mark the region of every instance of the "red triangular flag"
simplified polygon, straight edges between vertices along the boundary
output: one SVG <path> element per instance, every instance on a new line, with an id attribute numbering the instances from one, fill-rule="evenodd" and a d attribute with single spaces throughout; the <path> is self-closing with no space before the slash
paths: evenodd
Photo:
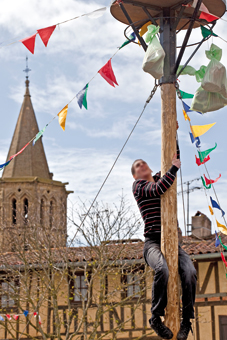
<path id="1" fill-rule="evenodd" d="M 29 141 L 20 151 L 10 157 L 10 161 L 11 160 L 23 152 L 25 149 L 30 143 Z"/>
<path id="2" fill-rule="evenodd" d="M 227 261 L 226 261 L 224 256 L 222 252 L 221 253 L 222 261 L 223 261 L 226 267 L 227 267 Z"/>
<path id="3" fill-rule="evenodd" d="M 11 320 L 11 316 L 8 314 L 6 314 L 6 317 L 10 320 Z"/>
<path id="4" fill-rule="evenodd" d="M 33 313 L 34 317 L 35 317 L 39 314 L 36 312 Z"/>
<path id="5" fill-rule="evenodd" d="M 40 314 L 39 317 L 39 325 L 41 325 L 42 324 Z"/>
<path id="6" fill-rule="evenodd" d="M 115 77 L 112 67 L 111 62 L 111 58 L 98 72 L 111 86 L 115 87 L 114 84 L 118 85 L 118 84 Z"/>
<path id="7" fill-rule="evenodd" d="M 35 42 L 36 34 L 33 35 L 27 38 L 20 40 L 31 53 L 34 54 Z"/>
<path id="8" fill-rule="evenodd" d="M 18 321 L 19 315 L 13 315 L 13 317 L 16 321 L 17 319 Z"/>
<path id="9" fill-rule="evenodd" d="M 56 27 L 56 25 L 55 25 L 53 26 L 52 26 L 45 28 L 37 30 L 38 33 L 45 46 L 47 47 L 48 42 L 52 34 Z"/>
<path id="10" fill-rule="evenodd" d="M 199 167 L 202 163 L 203 164 L 210 160 L 210 156 L 208 154 L 208 156 L 204 158 L 203 162 L 200 161 L 200 158 L 197 158 L 195 155 L 196 159 L 196 163 Z"/>
<path id="11" fill-rule="evenodd" d="M 203 12 L 201 12 L 199 19 L 203 19 L 207 21 L 207 22 L 211 22 L 215 20 L 217 20 L 220 18 L 213 15 Z"/>
<path id="12" fill-rule="evenodd" d="M 219 177 L 214 180 L 210 179 L 207 179 L 204 173 L 204 176 L 206 184 L 207 185 L 214 183 L 215 183 L 220 179 L 221 175 L 220 173 Z"/>

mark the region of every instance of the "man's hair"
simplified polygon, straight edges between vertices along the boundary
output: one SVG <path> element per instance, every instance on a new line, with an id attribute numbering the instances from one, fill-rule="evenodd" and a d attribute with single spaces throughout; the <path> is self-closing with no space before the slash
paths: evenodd
<path id="1" fill-rule="evenodd" d="M 141 159 L 136 159 L 133 163 L 131 167 L 131 172 L 133 176 L 135 174 L 135 170 L 134 166 L 137 161 L 144 161 Z"/>

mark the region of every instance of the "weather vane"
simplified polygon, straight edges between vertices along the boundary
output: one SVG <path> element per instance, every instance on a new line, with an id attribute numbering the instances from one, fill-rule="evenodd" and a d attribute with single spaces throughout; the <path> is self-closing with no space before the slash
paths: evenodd
<path id="1" fill-rule="evenodd" d="M 26 67 L 23 71 L 26 73 L 26 77 L 28 80 L 28 75 L 31 70 L 31 69 L 28 68 L 28 58 L 26 55 Z"/>

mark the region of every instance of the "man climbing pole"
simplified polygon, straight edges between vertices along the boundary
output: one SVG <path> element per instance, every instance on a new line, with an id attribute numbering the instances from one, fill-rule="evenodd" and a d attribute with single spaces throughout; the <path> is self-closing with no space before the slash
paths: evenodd
<path id="1" fill-rule="evenodd" d="M 144 251 L 144 257 L 146 262 L 155 272 L 152 290 L 152 305 L 151 310 L 152 316 L 149 320 L 150 325 L 158 335 L 164 339 L 172 339 L 173 335 L 172 331 L 162 323 L 160 316 L 164 316 L 165 309 L 167 304 L 167 286 L 169 273 L 166 261 L 161 251 L 161 197 L 171 186 L 176 178 L 176 174 L 181 165 L 178 144 L 177 145 L 177 155 L 173 156 L 171 167 L 162 178 L 159 172 L 152 177 L 152 171 L 146 162 L 141 159 L 136 160 L 132 165 L 131 171 L 135 181 L 133 184 L 133 193 L 135 198 L 144 222 L 144 234 L 145 238 Z M 196 285 L 197 280 L 196 271 L 189 257 L 179 244 L 178 254 L 179 272 L 181 278 L 182 288 L 182 320 L 179 331 L 177 335 L 177 340 L 187 340 L 191 325 L 190 319 L 194 319 L 194 308 Z"/>

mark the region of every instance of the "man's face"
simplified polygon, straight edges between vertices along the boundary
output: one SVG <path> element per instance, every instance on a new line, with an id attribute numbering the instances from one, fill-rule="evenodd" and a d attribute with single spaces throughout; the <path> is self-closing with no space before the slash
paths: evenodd
<path id="1" fill-rule="evenodd" d="M 133 174 L 134 179 L 145 179 L 149 178 L 152 172 L 152 170 L 151 170 L 146 162 L 142 160 L 139 160 L 134 163 L 134 176 Z"/>

